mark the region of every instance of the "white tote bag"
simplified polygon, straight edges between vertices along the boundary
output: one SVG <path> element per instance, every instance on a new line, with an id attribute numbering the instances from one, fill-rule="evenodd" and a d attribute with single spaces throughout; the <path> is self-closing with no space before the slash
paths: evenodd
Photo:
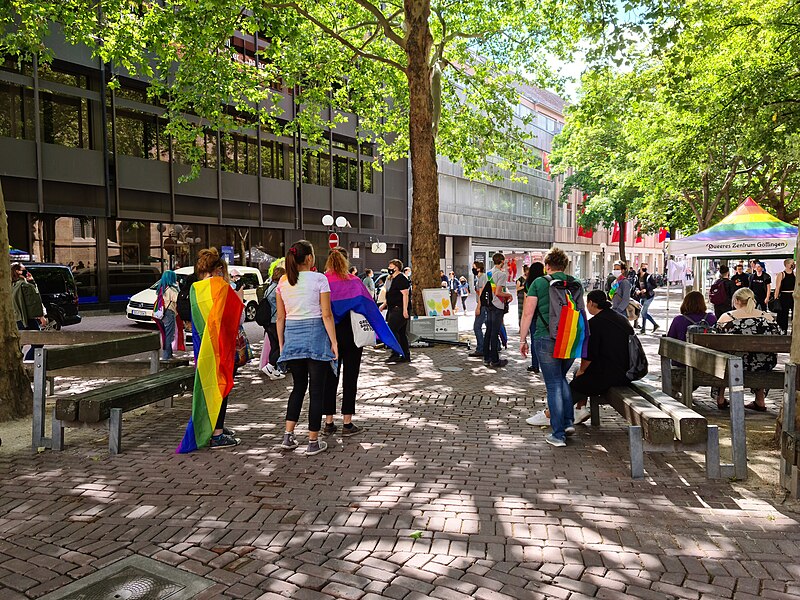
<path id="1" fill-rule="evenodd" d="M 362 348 L 368 346 L 376 346 L 376 335 L 374 330 L 366 317 L 361 314 L 354 311 L 350 311 L 351 326 L 353 333 L 354 342 L 356 346 Z"/>

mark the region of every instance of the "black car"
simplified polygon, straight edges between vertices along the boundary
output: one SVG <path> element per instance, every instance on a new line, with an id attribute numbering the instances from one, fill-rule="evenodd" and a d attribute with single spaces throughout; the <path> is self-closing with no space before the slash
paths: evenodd
<path id="1" fill-rule="evenodd" d="M 68 266 L 54 264 L 30 263 L 24 265 L 33 277 L 43 302 L 48 320 L 53 321 L 56 329 L 66 326 L 81 323 L 78 307 L 78 296 L 73 274 Z"/>

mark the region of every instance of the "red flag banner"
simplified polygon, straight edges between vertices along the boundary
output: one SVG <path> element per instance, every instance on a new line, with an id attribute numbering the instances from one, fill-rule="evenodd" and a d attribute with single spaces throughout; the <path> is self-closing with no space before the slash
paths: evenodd
<path id="1" fill-rule="evenodd" d="M 670 237 L 668 229 L 662 227 L 659 231 L 658 237 L 658 241 L 659 243 L 663 243 L 664 241 Z"/>
<path id="2" fill-rule="evenodd" d="M 594 233 L 593 228 L 584 229 L 581 225 L 578 225 L 577 232 L 578 237 L 592 238 Z M 585 211 L 585 205 L 582 204 L 580 207 L 580 212 L 582 215 Z M 588 194 L 583 193 L 583 201 L 585 202 L 588 198 Z"/>
<path id="3" fill-rule="evenodd" d="M 643 241 L 640 230 L 640 226 L 637 226 L 636 234 L 635 243 L 642 243 Z"/>
<path id="4" fill-rule="evenodd" d="M 549 177 L 551 170 L 549 161 L 549 157 L 548 153 L 543 150 L 542 153 L 542 161 L 543 169 L 547 174 L 548 172 L 548 177 Z"/>
<path id="5" fill-rule="evenodd" d="M 615 222 L 613 227 L 611 243 L 619 243 L 620 237 L 620 226 L 618 222 Z"/>

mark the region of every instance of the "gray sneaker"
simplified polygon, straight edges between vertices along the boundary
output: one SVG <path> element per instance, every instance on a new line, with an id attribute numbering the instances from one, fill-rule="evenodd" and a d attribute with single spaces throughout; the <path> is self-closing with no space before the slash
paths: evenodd
<path id="1" fill-rule="evenodd" d="M 565 434 L 568 436 L 574 435 L 576 431 L 574 426 L 569 426 L 565 428 Z"/>
<path id="2" fill-rule="evenodd" d="M 564 447 L 567 445 L 565 441 L 555 437 L 553 434 L 549 434 L 545 437 L 545 441 L 549 444 L 556 447 Z"/>
<path id="3" fill-rule="evenodd" d="M 313 440 L 315 441 L 310 441 L 306 452 L 306 456 L 313 456 L 320 453 L 325 451 L 327 448 L 327 442 L 319 440 Z"/>
<path id="4" fill-rule="evenodd" d="M 298 442 L 297 442 L 293 433 L 285 432 L 283 440 L 280 447 L 287 450 L 292 450 L 298 447 Z"/>

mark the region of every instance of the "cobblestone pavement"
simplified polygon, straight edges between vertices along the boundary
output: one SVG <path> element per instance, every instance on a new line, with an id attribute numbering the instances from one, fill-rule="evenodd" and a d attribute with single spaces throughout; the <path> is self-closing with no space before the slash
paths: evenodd
<path id="1" fill-rule="evenodd" d="M 463 349 L 438 347 L 415 351 L 412 364 L 388 367 L 380 351 L 366 350 L 356 421 L 367 428 L 360 436 L 329 438 L 329 451 L 314 458 L 278 450 L 289 386 L 287 380 L 270 382 L 249 365 L 240 376 L 231 398 L 228 422 L 243 440 L 235 450 L 173 454 L 189 415 L 190 399 L 179 399 L 174 410 L 155 406 L 125 415 L 122 454 L 110 458 L 102 433 L 67 435 L 68 450 L 34 455 L 27 451 L 0 456 L 0 600 L 38 597 L 134 553 L 213 579 L 215 585 L 198 598 L 402 599 L 611 598 L 800 598 L 800 528 L 795 516 L 771 501 L 724 482 L 707 482 L 700 457 L 683 454 L 646 456 L 646 479 L 630 480 L 624 422 L 611 411 L 604 411 L 601 428 L 580 427 L 565 449 L 554 448 L 544 443 L 544 430 L 525 425 L 524 419 L 543 405 L 543 384 L 524 371 L 525 362 L 509 350 L 509 369 L 488 371 L 478 359 L 466 360 Z"/>

